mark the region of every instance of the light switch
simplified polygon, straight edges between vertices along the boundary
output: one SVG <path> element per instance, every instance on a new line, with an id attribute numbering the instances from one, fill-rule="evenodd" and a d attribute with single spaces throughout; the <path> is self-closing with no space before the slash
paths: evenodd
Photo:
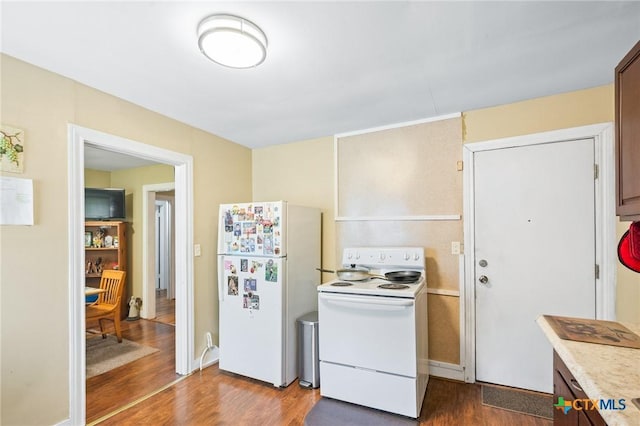
<path id="1" fill-rule="evenodd" d="M 454 255 L 460 255 L 461 247 L 460 242 L 456 241 L 453 241 L 451 244 L 451 254 Z"/>
<path id="2" fill-rule="evenodd" d="M 194 256 L 199 257 L 197 256 L 201 256 L 201 248 L 200 244 L 195 244 L 194 247 Z"/>

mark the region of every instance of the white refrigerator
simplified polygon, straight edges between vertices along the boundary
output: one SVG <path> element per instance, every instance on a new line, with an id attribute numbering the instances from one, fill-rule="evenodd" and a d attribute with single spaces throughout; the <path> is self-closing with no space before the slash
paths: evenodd
<path id="1" fill-rule="evenodd" d="M 307 313 L 317 310 L 317 287 L 320 283 L 320 272 L 316 270 L 321 263 L 321 214 L 320 209 L 291 205 L 284 201 L 229 204 L 220 205 L 219 220 L 218 274 L 220 369 L 270 383 L 277 387 L 286 387 L 297 378 L 297 344 L 296 319 Z"/>

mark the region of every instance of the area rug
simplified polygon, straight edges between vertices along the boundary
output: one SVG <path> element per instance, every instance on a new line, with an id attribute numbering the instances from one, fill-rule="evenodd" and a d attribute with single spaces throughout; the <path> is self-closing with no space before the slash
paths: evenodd
<path id="1" fill-rule="evenodd" d="M 553 419 L 553 399 L 552 395 L 536 392 L 491 385 L 482 385 L 482 403 L 484 405 L 548 419 Z"/>
<path id="2" fill-rule="evenodd" d="M 157 352 L 159 349 L 142 345 L 125 339 L 119 344 L 115 335 L 107 335 L 107 339 L 103 339 L 101 335 L 86 338 L 86 378 L 89 378 L 101 374 L 150 354 Z"/>
<path id="3" fill-rule="evenodd" d="M 343 426 L 417 426 L 418 422 L 414 419 L 341 401 L 323 397 L 314 406 L 305 417 L 304 426 L 334 426 L 338 425 Z"/>

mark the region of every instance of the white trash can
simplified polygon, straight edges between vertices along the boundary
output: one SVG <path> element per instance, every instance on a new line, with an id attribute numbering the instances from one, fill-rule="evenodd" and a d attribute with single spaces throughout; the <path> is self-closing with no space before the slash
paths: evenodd
<path id="1" fill-rule="evenodd" d="M 297 320 L 298 334 L 298 376 L 300 386 L 307 388 L 317 388 L 320 386 L 319 367 L 318 330 L 318 311 L 313 311 L 301 317 Z"/>

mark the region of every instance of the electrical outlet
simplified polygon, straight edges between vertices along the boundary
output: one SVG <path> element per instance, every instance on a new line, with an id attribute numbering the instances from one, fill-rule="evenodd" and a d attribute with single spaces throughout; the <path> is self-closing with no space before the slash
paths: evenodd
<path id="1" fill-rule="evenodd" d="M 201 248 L 200 244 L 195 244 L 194 247 L 194 256 L 201 256 Z"/>
<path id="2" fill-rule="evenodd" d="M 451 254 L 454 255 L 460 255 L 461 251 L 461 247 L 460 242 L 456 241 L 453 241 L 451 244 Z"/>

